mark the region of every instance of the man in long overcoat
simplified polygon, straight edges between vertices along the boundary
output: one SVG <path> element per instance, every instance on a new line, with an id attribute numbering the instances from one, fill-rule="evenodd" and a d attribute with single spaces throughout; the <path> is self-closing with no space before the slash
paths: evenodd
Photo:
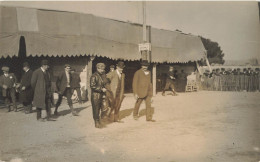
<path id="1" fill-rule="evenodd" d="M 16 97 L 16 85 L 17 81 L 16 77 L 13 73 L 9 73 L 9 67 L 3 65 L 2 70 L 5 73 L 1 76 L 0 77 L 0 85 L 2 88 L 2 95 L 4 99 L 6 107 L 8 107 L 8 112 L 12 111 L 11 110 L 11 100 L 13 104 L 13 111 L 14 109 L 16 113 L 17 112 Z"/>
<path id="2" fill-rule="evenodd" d="M 119 61 L 117 65 L 116 70 L 113 71 L 107 74 L 107 77 L 110 81 L 110 86 L 113 96 L 114 101 L 112 103 L 112 108 L 111 112 L 115 111 L 114 112 L 114 122 L 119 122 L 119 113 L 122 101 L 123 101 L 124 97 L 124 83 L 125 75 L 123 72 L 123 68 L 125 67 L 124 62 L 120 61 Z"/>
<path id="3" fill-rule="evenodd" d="M 102 125 L 100 121 L 100 117 L 102 105 L 103 96 L 105 95 L 106 90 L 104 81 L 102 78 L 103 73 L 104 75 L 105 64 L 103 63 L 99 63 L 96 65 L 97 71 L 91 76 L 90 80 L 91 94 L 91 101 L 93 114 L 93 118 L 95 123 L 95 127 L 98 128 L 102 128 Z"/>
<path id="4" fill-rule="evenodd" d="M 42 60 L 41 63 L 41 67 L 35 70 L 33 73 L 31 81 L 31 85 L 34 91 L 33 104 L 36 108 L 37 114 L 37 120 L 40 121 L 44 121 L 42 117 L 41 119 L 41 113 L 42 109 L 45 109 L 47 114 L 47 121 L 52 120 L 51 117 L 51 101 L 52 97 L 51 86 L 51 76 L 49 72 L 48 73 L 49 65 L 49 64 L 47 60 Z"/>
<path id="5" fill-rule="evenodd" d="M 151 73 L 148 69 L 149 63 L 146 61 L 142 61 L 141 64 L 142 68 L 135 72 L 133 80 L 133 84 L 132 84 L 134 96 L 136 100 L 135 107 L 134 106 L 133 116 L 136 121 L 138 118 L 139 109 L 142 102 L 144 99 L 146 106 L 146 121 L 154 121 L 152 118 L 151 99 L 153 94 L 152 92 L 153 92 L 151 80 Z"/>
<path id="6" fill-rule="evenodd" d="M 20 93 L 19 97 L 20 101 L 23 105 L 25 113 L 27 114 L 32 112 L 32 106 L 33 94 L 33 90 L 31 86 L 31 80 L 33 72 L 30 68 L 29 64 L 26 61 L 23 65 L 23 69 L 25 73 L 22 75 L 21 82 L 19 88 L 20 86 Z"/>
<path id="7" fill-rule="evenodd" d="M 72 78 L 70 72 L 70 66 L 69 64 L 65 64 L 65 69 L 58 77 L 56 81 L 56 86 L 58 90 L 58 100 L 55 106 L 55 108 L 54 115 L 58 115 L 58 108 L 60 105 L 62 101 L 63 96 L 66 96 L 68 104 L 70 108 L 72 115 L 76 116 L 78 115 L 76 111 L 74 110 L 72 100 L 71 98 L 72 96 L 71 82 Z"/>

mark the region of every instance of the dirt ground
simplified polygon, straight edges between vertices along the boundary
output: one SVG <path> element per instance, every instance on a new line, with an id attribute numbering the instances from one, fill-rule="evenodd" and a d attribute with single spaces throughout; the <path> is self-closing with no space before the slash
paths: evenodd
<path id="1" fill-rule="evenodd" d="M 212 92 L 203 91 L 191 93 L 180 93 L 179 96 L 172 96 L 168 95 L 164 97 L 159 94 L 153 98 L 154 118 L 157 122 L 145 122 L 144 102 L 140 110 L 140 117 L 138 121 L 133 120 L 132 114 L 134 103 L 134 99 L 131 94 L 127 94 L 121 108 L 120 117 L 123 123 L 107 123 L 106 127 L 102 129 L 96 129 L 93 122 L 91 104 L 88 102 L 83 105 L 74 104 L 74 106 L 81 116 L 76 117 L 71 115 L 68 107 L 65 102 L 60 109 L 60 115 L 55 121 L 41 122 L 36 121 L 36 113 L 25 115 L 22 111 L 8 113 L 6 108 L 0 108 L 0 161 L 27 162 L 54 162 L 58 161 L 69 162 L 74 161 L 107 162 L 126 161 L 189 162 L 256 162 L 260 161 L 260 92 L 249 93 L 245 92 Z"/>

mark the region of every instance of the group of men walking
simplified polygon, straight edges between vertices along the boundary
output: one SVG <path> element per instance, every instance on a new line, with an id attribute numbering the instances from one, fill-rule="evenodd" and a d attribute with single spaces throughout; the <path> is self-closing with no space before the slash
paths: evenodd
<path id="1" fill-rule="evenodd" d="M 119 114 L 120 108 L 124 98 L 124 83 L 125 75 L 123 72 L 125 65 L 123 61 L 119 61 L 116 66 L 116 70 L 112 69 L 115 67 L 110 66 L 110 72 L 107 74 L 105 74 L 105 63 L 98 63 L 96 66 L 97 71 L 92 75 L 90 80 L 91 94 L 91 100 L 93 112 L 93 117 L 95 124 L 95 128 L 101 128 L 104 126 L 101 122 L 101 118 L 113 118 L 113 122 L 120 122 Z M 139 115 L 139 109 L 142 101 L 145 101 L 146 107 L 146 121 L 155 121 L 152 118 L 151 102 L 152 94 L 151 72 L 148 69 L 149 63 L 146 61 L 141 61 L 141 68 L 135 72 L 132 85 L 133 89 L 134 96 L 136 100 L 133 112 L 133 118 L 138 121 Z"/>
<path id="2" fill-rule="evenodd" d="M 4 99 L 6 107 L 8 107 L 9 112 L 13 110 L 17 112 L 16 97 L 16 93 L 19 92 L 19 101 L 23 104 L 24 110 L 26 114 L 32 112 L 32 106 L 33 104 L 36 108 L 37 113 L 36 117 L 38 121 L 45 121 L 41 114 L 43 109 L 47 110 L 46 111 L 47 117 L 46 116 L 47 121 L 55 120 L 51 118 L 51 106 L 54 105 L 53 96 L 53 92 L 51 86 L 51 81 L 52 77 L 48 71 L 49 67 L 49 62 L 46 60 L 41 60 L 41 67 L 33 71 L 30 68 L 30 66 L 26 61 L 23 65 L 24 74 L 23 75 L 19 84 L 17 79 L 13 73 L 9 73 L 9 67 L 5 66 L 1 68 L 4 73 L 0 78 L 0 85 L 2 89 L 2 95 Z M 74 110 L 72 102 L 71 97 L 75 89 L 79 91 L 80 86 L 79 84 L 80 80 L 79 76 L 75 75 L 71 71 L 76 71 L 71 69 L 70 65 L 66 64 L 62 73 L 58 77 L 56 84 L 57 92 L 59 96 L 57 103 L 55 104 L 55 108 L 54 115 L 58 116 L 58 107 L 60 106 L 63 96 L 67 97 L 68 104 L 70 108 L 73 115 L 76 116 L 79 114 Z M 78 92 L 79 102 L 82 103 L 80 94 Z"/>
<path id="3" fill-rule="evenodd" d="M 214 69 L 211 74 L 208 70 L 205 72 L 202 77 L 202 88 L 206 90 L 225 91 L 245 91 L 249 92 L 260 91 L 260 79 L 259 68 L 255 68 L 255 70 L 254 70 L 250 68 L 244 68 L 243 71 L 239 68 L 235 69 L 226 69 L 222 68 L 220 69 Z"/>
<path id="4" fill-rule="evenodd" d="M 19 94 L 19 100 L 23 105 L 25 113 L 32 113 L 32 106 L 36 106 L 36 117 L 38 121 L 50 121 L 54 120 L 51 115 L 51 107 L 55 105 L 54 116 L 59 116 L 58 109 L 61 104 L 63 97 L 66 97 L 72 115 L 77 116 L 78 114 L 74 109 L 71 97 L 75 89 L 77 91 L 79 99 L 79 103 L 82 103 L 80 89 L 80 79 L 78 75 L 73 75 L 75 71 L 69 64 L 65 64 L 64 69 L 58 76 L 56 80 L 56 85 L 58 96 L 57 104 L 54 104 L 53 95 L 53 91 L 51 87 L 51 83 L 52 77 L 49 71 L 49 62 L 46 60 L 42 60 L 39 68 L 34 71 L 30 70 L 30 66 L 26 61 L 23 65 L 24 72 L 19 84 L 16 77 L 13 73 L 9 73 L 9 67 L 5 66 L 1 68 L 4 73 L 0 78 L 0 86 L 2 89 L 2 95 L 4 99 L 6 107 L 8 107 L 8 111 L 17 111 L 16 98 L 17 91 Z M 119 61 L 114 69 L 114 64 L 110 68 L 110 73 L 105 74 L 105 63 L 98 63 L 96 66 L 96 72 L 90 77 L 91 97 L 91 101 L 93 112 L 93 118 L 95 123 L 95 127 L 102 128 L 101 118 L 111 118 L 115 122 L 121 122 L 119 116 L 120 108 L 124 98 L 125 76 L 123 72 L 125 66 L 124 62 Z M 141 61 L 141 68 L 134 74 L 133 83 L 133 92 L 136 100 L 133 112 L 133 118 L 138 121 L 139 115 L 139 108 L 143 100 L 146 104 L 146 121 L 152 121 L 152 113 L 151 104 L 152 92 L 151 73 L 148 69 L 149 63 L 146 61 Z M 42 110 L 46 110 L 46 119 L 42 117 Z"/>

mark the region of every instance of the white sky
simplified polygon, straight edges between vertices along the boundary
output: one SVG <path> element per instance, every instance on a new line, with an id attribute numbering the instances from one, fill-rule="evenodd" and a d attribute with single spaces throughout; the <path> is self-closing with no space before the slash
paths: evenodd
<path id="1" fill-rule="evenodd" d="M 238 60 L 249 59 L 253 57 L 260 59 L 260 27 L 257 2 L 158 2 L 152 1 L 154 2 L 146 2 L 147 6 L 147 24 L 162 29 L 174 30 L 178 29 L 186 33 L 190 33 L 203 36 L 219 43 L 225 54 L 225 59 L 230 60 Z M 49 9 L 70 11 L 86 13 L 90 13 L 99 16 L 125 21 L 129 21 L 133 22 L 142 23 L 142 2 L 121 2 L 85 2 L 83 1 L 77 2 L 12 2 L 1 1 L 0 5 L 13 6 L 18 6 Z"/>

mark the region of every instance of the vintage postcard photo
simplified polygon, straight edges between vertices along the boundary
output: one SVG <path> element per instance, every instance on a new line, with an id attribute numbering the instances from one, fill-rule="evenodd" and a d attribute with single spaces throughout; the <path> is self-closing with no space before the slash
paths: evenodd
<path id="1" fill-rule="evenodd" d="M 254 1 L 105 1 L 0 1 L 0 162 L 200 162 L 260 162 L 260 2 Z"/>

